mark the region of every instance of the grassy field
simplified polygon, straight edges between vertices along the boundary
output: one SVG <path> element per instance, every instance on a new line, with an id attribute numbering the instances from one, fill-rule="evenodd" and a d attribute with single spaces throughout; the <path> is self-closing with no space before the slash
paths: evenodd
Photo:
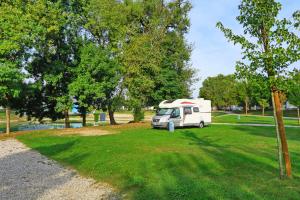
<path id="1" fill-rule="evenodd" d="M 111 135 L 87 137 L 75 136 L 61 136 L 53 135 L 48 131 L 41 131 L 16 137 L 22 142 L 45 155 L 77 170 L 82 174 L 110 184 L 119 190 L 128 199 L 169 199 L 174 200 L 195 199 L 285 199 L 300 199 L 300 128 L 288 128 L 287 133 L 293 166 L 293 180 L 279 180 L 276 158 L 276 144 L 274 128 L 268 127 L 246 127 L 215 125 L 202 129 L 195 128 L 185 129 L 177 129 L 174 133 L 170 133 L 165 130 L 156 130 L 144 125 L 133 128 L 129 125 L 124 127 L 118 125 L 115 129 L 120 133 Z"/>
<path id="2" fill-rule="evenodd" d="M 283 115 L 286 117 L 297 117 L 297 110 L 283 110 Z M 262 111 L 260 110 L 251 110 L 247 113 L 250 115 L 262 115 Z M 265 113 L 266 116 L 273 116 L 273 110 L 266 110 Z M 243 114 L 246 112 L 242 111 L 233 111 L 234 113 L 239 114 Z"/>
<path id="3" fill-rule="evenodd" d="M 274 124 L 274 120 L 273 117 L 269 116 L 262 116 L 240 115 L 240 118 L 238 118 L 238 115 L 231 114 L 227 114 L 225 115 L 220 115 L 212 118 L 213 122 L 218 123 L 231 123 L 250 124 Z M 289 119 L 285 118 L 284 121 L 286 125 L 292 125 L 297 126 L 298 124 L 298 120 L 296 119 Z"/>

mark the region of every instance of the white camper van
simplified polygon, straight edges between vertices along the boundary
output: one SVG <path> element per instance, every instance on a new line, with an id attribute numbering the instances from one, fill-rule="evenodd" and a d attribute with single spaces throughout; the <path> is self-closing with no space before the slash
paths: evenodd
<path id="1" fill-rule="evenodd" d="M 172 101 L 166 100 L 160 103 L 156 115 L 152 119 L 152 126 L 155 128 L 166 128 L 169 122 L 173 120 L 175 127 L 196 126 L 202 128 L 206 125 L 211 123 L 211 100 L 205 100 L 202 98 L 198 99 L 179 99 Z"/>

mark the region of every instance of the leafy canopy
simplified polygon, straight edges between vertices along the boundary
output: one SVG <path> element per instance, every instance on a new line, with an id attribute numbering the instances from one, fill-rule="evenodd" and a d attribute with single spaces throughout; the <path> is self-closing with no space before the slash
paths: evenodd
<path id="1" fill-rule="evenodd" d="M 217 27 L 222 31 L 227 39 L 235 44 L 241 45 L 243 57 L 242 60 L 237 63 L 237 72 L 249 71 L 264 75 L 268 81 L 271 88 L 284 89 L 281 77 L 285 75 L 288 70 L 288 66 L 300 59 L 300 44 L 299 33 L 295 31 L 292 21 L 284 18 L 279 20 L 278 14 L 282 7 L 281 4 L 273 0 L 242 0 L 239 6 L 240 14 L 237 18 L 238 22 L 243 26 L 244 31 L 243 35 L 234 34 L 230 29 L 224 27 L 224 25 L 220 22 L 217 23 Z"/>

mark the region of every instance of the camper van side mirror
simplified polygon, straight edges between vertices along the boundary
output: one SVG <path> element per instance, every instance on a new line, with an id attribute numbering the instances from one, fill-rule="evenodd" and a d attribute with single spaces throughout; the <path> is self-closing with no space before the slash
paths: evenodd
<path id="1" fill-rule="evenodd" d="M 171 114 L 171 118 L 176 118 L 180 116 L 181 115 L 179 115 L 174 112 Z"/>

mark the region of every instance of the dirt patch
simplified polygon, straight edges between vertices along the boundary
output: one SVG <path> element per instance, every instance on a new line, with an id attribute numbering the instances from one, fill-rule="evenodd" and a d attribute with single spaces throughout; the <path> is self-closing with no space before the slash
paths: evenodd
<path id="1" fill-rule="evenodd" d="M 130 123 L 114 125 L 109 125 L 101 127 L 103 130 L 114 131 L 119 131 L 131 129 L 138 128 L 151 128 L 151 124 L 148 122 L 138 122 L 136 123 Z"/>
<path id="2" fill-rule="evenodd" d="M 53 131 L 53 134 L 58 135 L 72 135 L 89 136 L 97 136 L 108 135 L 118 133 L 115 131 L 110 131 L 101 129 L 97 127 L 88 127 L 84 128 L 80 128 L 64 129 L 58 129 Z"/>
<path id="3" fill-rule="evenodd" d="M 20 135 L 32 133 L 37 132 L 41 132 L 46 131 L 51 134 L 60 136 L 69 135 L 89 136 L 100 136 L 114 134 L 118 133 L 118 131 L 110 130 L 105 130 L 101 129 L 98 127 L 86 127 L 84 128 L 77 128 L 61 129 L 43 130 L 39 130 L 23 131 L 13 132 L 9 135 L 5 134 L 0 134 L 0 140 L 4 140 L 8 138 L 14 138 Z"/>
<path id="4" fill-rule="evenodd" d="M 62 136 L 67 135 L 91 136 L 101 136 L 120 133 L 121 132 L 125 130 L 139 128 L 151 128 L 151 124 L 148 122 L 141 122 L 139 123 L 131 123 L 115 125 L 108 125 L 89 127 L 77 128 L 61 129 L 41 130 L 37 130 L 23 131 L 13 132 L 9 135 L 4 134 L 0 134 L 0 140 L 6 139 L 9 138 L 14 138 L 17 136 L 30 133 L 37 132 L 42 132 L 47 131 L 48 133 Z"/>

